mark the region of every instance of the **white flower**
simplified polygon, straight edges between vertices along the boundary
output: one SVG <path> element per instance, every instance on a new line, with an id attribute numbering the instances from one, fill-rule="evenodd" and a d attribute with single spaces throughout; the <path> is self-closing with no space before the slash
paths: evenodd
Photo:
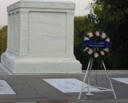
<path id="1" fill-rule="evenodd" d="M 105 52 L 109 52 L 109 50 L 110 49 L 107 48 L 103 49 Z"/>
<path id="2" fill-rule="evenodd" d="M 98 31 L 96 31 L 96 36 L 100 36 Z"/>
<path id="3" fill-rule="evenodd" d="M 91 49 L 89 49 L 88 54 L 92 54 L 93 52 L 93 50 Z"/>
<path id="4" fill-rule="evenodd" d="M 84 40 L 89 40 L 89 38 L 85 37 Z"/>
<path id="5" fill-rule="evenodd" d="M 99 57 L 98 53 L 95 53 L 94 56 L 95 58 Z"/>
<path id="6" fill-rule="evenodd" d="M 110 39 L 108 38 L 104 41 L 110 42 Z"/>
<path id="7" fill-rule="evenodd" d="M 100 52 L 102 56 L 105 55 L 104 51 L 100 51 Z"/>
<path id="8" fill-rule="evenodd" d="M 86 47 L 85 50 L 89 49 L 90 48 Z"/>
<path id="9" fill-rule="evenodd" d="M 93 37 L 93 35 L 90 31 L 90 33 L 88 33 L 89 37 Z"/>
<path id="10" fill-rule="evenodd" d="M 82 50 L 85 51 L 86 51 L 86 49 Z"/>
<path id="11" fill-rule="evenodd" d="M 102 33 L 101 38 L 104 39 L 105 39 L 106 35 L 105 33 Z"/>
<path id="12" fill-rule="evenodd" d="M 87 47 L 82 51 L 87 51 L 88 47 Z"/>

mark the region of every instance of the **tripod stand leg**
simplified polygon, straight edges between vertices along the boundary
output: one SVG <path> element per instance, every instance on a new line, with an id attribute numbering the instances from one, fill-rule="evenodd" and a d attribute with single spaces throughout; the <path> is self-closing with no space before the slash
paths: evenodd
<path id="1" fill-rule="evenodd" d="M 116 100 L 117 97 L 112 84 L 111 80 L 109 76 L 105 65 L 103 61 L 102 60 L 102 64 L 106 73 L 108 79 L 112 90 L 113 92 L 114 97 Z"/>
<path id="2" fill-rule="evenodd" d="M 87 78 L 88 73 L 90 66 L 91 62 L 91 58 L 90 57 L 89 61 L 86 72 L 85 73 L 85 74 L 81 88 L 78 98 L 79 99 L 80 99 L 83 91 L 84 84 Z"/>
<path id="3" fill-rule="evenodd" d="M 92 58 L 91 60 L 90 69 L 89 70 L 88 77 L 88 81 L 87 85 L 88 93 L 85 95 L 92 95 L 92 93 L 90 91 L 90 86 L 89 88 L 90 82 L 90 77 L 92 68 L 93 60 Z"/>

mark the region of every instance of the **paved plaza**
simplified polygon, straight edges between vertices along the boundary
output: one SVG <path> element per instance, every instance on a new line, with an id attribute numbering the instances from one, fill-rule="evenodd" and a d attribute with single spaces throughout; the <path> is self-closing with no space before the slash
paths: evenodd
<path id="1" fill-rule="evenodd" d="M 1 70 L 0 73 L 0 80 L 5 80 L 15 92 L 17 94 L 9 95 L 0 95 L 0 103 L 127 103 L 128 101 L 128 85 L 124 83 L 119 82 L 114 80 L 112 80 L 113 85 L 118 98 L 116 99 L 114 99 L 112 92 L 99 92 L 93 93 L 93 96 L 89 96 L 85 97 L 85 93 L 82 94 L 81 100 L 77 100 L 78 96 L 79 93 L 63 93 L 52 86 L 43 80 L 44 79 L 70 78 L 75 78 L 82 81 L 84 76 L 84 73 L 80 74 L 49 74 L 31 75 L 9 75 L 5 72 Z M 95 72 L 94 70 L 91 77 L 91 84 L 94 85 L 95 85 L 97 80 L 97 86 L 98 85 L 109 88 L 109 84 L 103 71 L 97 71 L 97 75 L 96 77 Z M 109 74 L 111 78 L 127 78 L 128 76 L 128 71 L 109 71 Z M 97 76 L 97 79 L 96 78 Z"/>

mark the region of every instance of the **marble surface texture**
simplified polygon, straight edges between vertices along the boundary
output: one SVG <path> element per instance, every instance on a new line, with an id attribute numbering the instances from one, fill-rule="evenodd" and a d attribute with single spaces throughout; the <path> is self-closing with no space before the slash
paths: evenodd
<path id="1" fill-rule="evenodd" d="M 6 52 L 2 54 L 1 61 L 1 67 L 7 70 L 13 74 L 24 73 L 72 73 L 81 72 L 81 66 L 80 62 L 77 61 L 74 56 L 73 52 L 74 33 L 73 35 L 74 27 L 74 14 L 75 4 L 70 2 L 61 2 L 62 0 L 59 2 L 47 1 L 41 0 L 41 2 L 36 0 L 21 0 L 9 6 L 8 7 L 8 39 L 7 48 Z"/>

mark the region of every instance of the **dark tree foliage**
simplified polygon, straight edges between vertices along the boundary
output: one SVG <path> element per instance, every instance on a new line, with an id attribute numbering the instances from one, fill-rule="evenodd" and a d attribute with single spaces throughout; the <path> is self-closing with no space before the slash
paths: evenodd
<path id="1" fill-rule="evenodd" d="M 128 28 L 128 0 L 96 0 L 95 4 L 93 4 L 94 14 L 90 14 L 90 18 L 93 20 L 97 20 L 95 21 L 96 23 L 95 28 L 96 28 L 105 32 L 108 34 L 112 42 L 112 55 L 109 56 L 107 60 L 106 58 L 106 62 L 110 62 L 107 64 L 112 64 L 107 66 L 112 69 L 128 69 L 128 65 L 127 67 L 128 61 Z M 96 14 L 96 16 L 93 15 Z"/>
<path id="2" fill-rule="evenodd" d="M 76 57 L 76 59 L 77 59 L 81 62 L 83 70 L 84 69 L 86 69 L 88 62 L 89 57 L 87 53 L 83 52 L 84 48 L 83 44 L 84 38 L 86 34 L 87 33 L 93 30 L 94 30 L 94 24 L 92 21 L 91 23 L 87 16 L 78 16 L 80 17 L 75 17 L 74 20 L 74 53 Z"/>
<path id="3" fill-rule="evenodd" d="M 74 22 L 75 26 L 74 24 L 74 38 L 75 36 L 74 41 L 75 39 L 74 44 L 74 53 L 76 57 L 76 59 L 77 59 L 81 62 L 82 66 L 82 69 L 86 69 L 89 61 L 90 56 L 86 53 L 88 52 L 83 52 L 84 48 L 85 49 L 83 45 L 85 43 L 83 43 L 85 35 L 89 32 L 96 31 L 96 30 L 100 31 L 102 29 L 98 29 L 97 26 L 98 25 L 94 22 L 94 18 L 93 20 L 91 20 L 93 15 L 91 15 L 87 16 L 75 17 Z M 101 65 L 101 59 L 106 60 L 106 63 L 107 67 L 110 69 L 111 69 L 110 66 L 112 62 L 111 63 L 111 58 L 110 61 L 107 61 L 111 56 L 111 54 L 110 54 L 105 58 L 99 58 L 94 61 L 93 69 L 103 69 Z"/>

